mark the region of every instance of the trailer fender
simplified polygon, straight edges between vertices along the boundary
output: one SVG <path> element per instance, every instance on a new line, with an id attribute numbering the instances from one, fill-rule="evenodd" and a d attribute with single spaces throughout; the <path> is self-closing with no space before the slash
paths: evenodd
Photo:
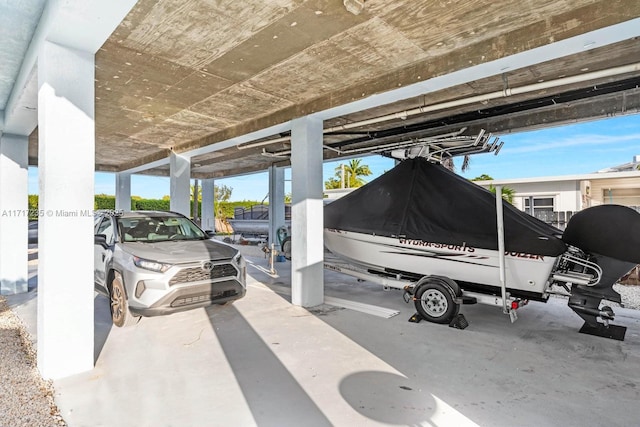
<path id="1" fill-rule="evenodd" d="M 438 281 L 442 283 L 446 283 L 453 292 L 454 298 L 458 298 L 462 296 L 462 291 L 459 285 L 452 279 L 448 277 L 444 276 L 434 275 L 425 276 L 420 279 L 416 284 L 413 290 L 413 293 L 416 294 L 420 286 L 421 286 L 430 281 Z"/>

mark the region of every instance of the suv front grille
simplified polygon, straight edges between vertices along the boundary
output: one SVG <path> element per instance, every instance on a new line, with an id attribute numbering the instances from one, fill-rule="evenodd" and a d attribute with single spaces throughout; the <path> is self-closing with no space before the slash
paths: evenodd
<path id="1" fill-rule="evenodd" d="M 187 296 L 175 299 L 171 304 L 171 307 L 180 307 L 197 304 L 205 302 L 211 302 L 219 299 L 232 297 L 237 295 L 237 292 L 233 290 L 224 290 L 226 291 L 219 292 L 215 294 L 206 293 L 197 295 Z"/>
<path id="2" fill-rule="evenodd" d="M 210 271 L 199 267 L 191 267 L 182 269 L 175 274 L 169 282 L 169 285 L 173 285 L 182 283 L 186 283 L 217 279 L 231 276 L 235 277 L 237 274 L 236 268 L 231 264 L 219 264 L 214 266 Z"/>

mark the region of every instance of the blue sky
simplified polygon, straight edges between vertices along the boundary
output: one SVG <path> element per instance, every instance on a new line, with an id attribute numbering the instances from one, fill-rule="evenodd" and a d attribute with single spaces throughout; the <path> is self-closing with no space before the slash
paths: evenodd
<path id="1" fill-rule="evenodd" d="M 469 170 L 461 176 L 472 178 L 485 174 L 497 179 L 536 177 L 590 173 L 605 168 L 630 162 L 635 155 L 640 155 L 640 115 L 636 114 L 521 133 L 507 134 L 500 137 L 505 143 L 499 154 L 483 154 L 472 156 Z M 216 180 L 216 184 L 229 186 L 233 189 L 231 200 L 251 200 L 260 201 L 268 195 L 268 173 L 264 172 L 250 175 Z M 146 198 L 161 198 L 169 193 L 169 178 L 134 175 L 132 179 L 132 194 Z M 393 167 L 393 160 L 378 156 L 367 156 L 362 162 L 371 168 L 373 175 L 364 179 L 371 180 Z M 115 194 L 115 176 L 110 173 L 95 173 L 95 194 Z M 29 194 L 38 194 L 37 168 L 29 168 Z M 332 177 L 339 162 L 329 162 L 324 164 L 324 180 Z M 290 193 L 290 169 L 285 170 L 285 192 Z M 456 164 L 459 170 L 462 160 L 457 158 Z"/>
<path id="2" fill-rule="evenodd" d="M 496 179 L 520 178 L 580 174 L 585 174 L 632 161 L 635 155 L 640 155 L 640 114 L 626 116 L 514 134 L 503 135 L 499 137 L 506 142 L 498 156 L 487 154 L 472 156 L 470 164 L 470 170 L 462 175 L 468 178 L 473 178 L 485 173 Z"/>

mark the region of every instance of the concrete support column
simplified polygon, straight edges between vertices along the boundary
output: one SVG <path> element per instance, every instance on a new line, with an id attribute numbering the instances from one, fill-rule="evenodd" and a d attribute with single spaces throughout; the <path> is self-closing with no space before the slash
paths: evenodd
<path id="1" fill-rule="evenodd" d="M 269 239 L 268 243 L 270 248 L 273 243 L 279 248 L 280 243 L 277 236 L 278 230 L 285 225 L 284 183 L 284 169 L 273 165 L 269 169 Z"/>
<path id="2" fill-rule="evenodd" d="M 6 295 L 27 292 L 28 288 L 28 198 L 28 136 L 0 135 L 0 295 Z"/>
<path id="3" fill-rule="evenodd" d="M 323 124 L 321 120 L 309 116 L 293 120 L 291 133 L 292 153 L 291 158 L 292 180 L 292 259 L 292 304 L 306 307 L 311 307 L 324 303 L 323 251 L 323 187 L 322 174 L 323 154 L 322 150 L 323 134 Z"/>
<path id="4" fill-rule="evenodd" d="M 176 212 L 180 213 L 188 217 L 190 216 L 190 158 L 177 154 L 172 152 L 170 156 L 170 210 Z"/>
<path id="5" fill-rule="evenodd" d="M 50 42 L 44 42 L 38 56 L 39 190 L 39 207 L 44 213 L 39 222 L 38 311 L 37 334 L 37 364 L 44 378 L 56 379 L 92 369 L 94 364 L 94 256 L 93 229 L 95 141 L 94 104 L 94 54 L 72 49 Z"/>
<path id="6" fill-rule="evenodd" d="M 115 210 L 130 211 L 131 209 L 131 173 L 116 173 L 115 177 L 116 181 L 115 190 L 116 193 L 115 198 Z"/>
<path id="7" fill-rule="evenodd" d="M 214 179 L 204 179 L 201 181 L 202 185 L 201 225 L 204 230 L 215 230 L 215 221 L 214 198 Z"/>

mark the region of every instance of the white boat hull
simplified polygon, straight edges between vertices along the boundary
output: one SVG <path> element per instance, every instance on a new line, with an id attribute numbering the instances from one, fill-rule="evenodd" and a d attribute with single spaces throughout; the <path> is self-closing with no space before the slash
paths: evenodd
<path id="1" fill-rule="evenodd" d="M 241 234 L 246 234 L 267 235 L 269 232 L 269 220 L 257 220 L 253 219 L 239 220 L 234 219 L 229 221 L 234 233 Z M 291 226 L 291 220 L 286 220 L 285 225 L 290 232 Z"/>
<path id="2" fill-rule="evenodd" d="M 470 247 L 465 245 L 451 245 L 400 238 L 386 237 L 332 229 L 324 229 L 324 245 L 336 255 L 344 259 L 377 271 L 405 272 L 420 276 L 435 275 L 445 276 L 454 280 L 495 287 L 500 286 L 499 271 L 499 258 L 498 251 Z M 549 279 L 557 257 L 520 253 L 506 253 L 505 260 L 506 284 L 509 290 L 519 290 L 544 296 L 549 286 Z"/>

